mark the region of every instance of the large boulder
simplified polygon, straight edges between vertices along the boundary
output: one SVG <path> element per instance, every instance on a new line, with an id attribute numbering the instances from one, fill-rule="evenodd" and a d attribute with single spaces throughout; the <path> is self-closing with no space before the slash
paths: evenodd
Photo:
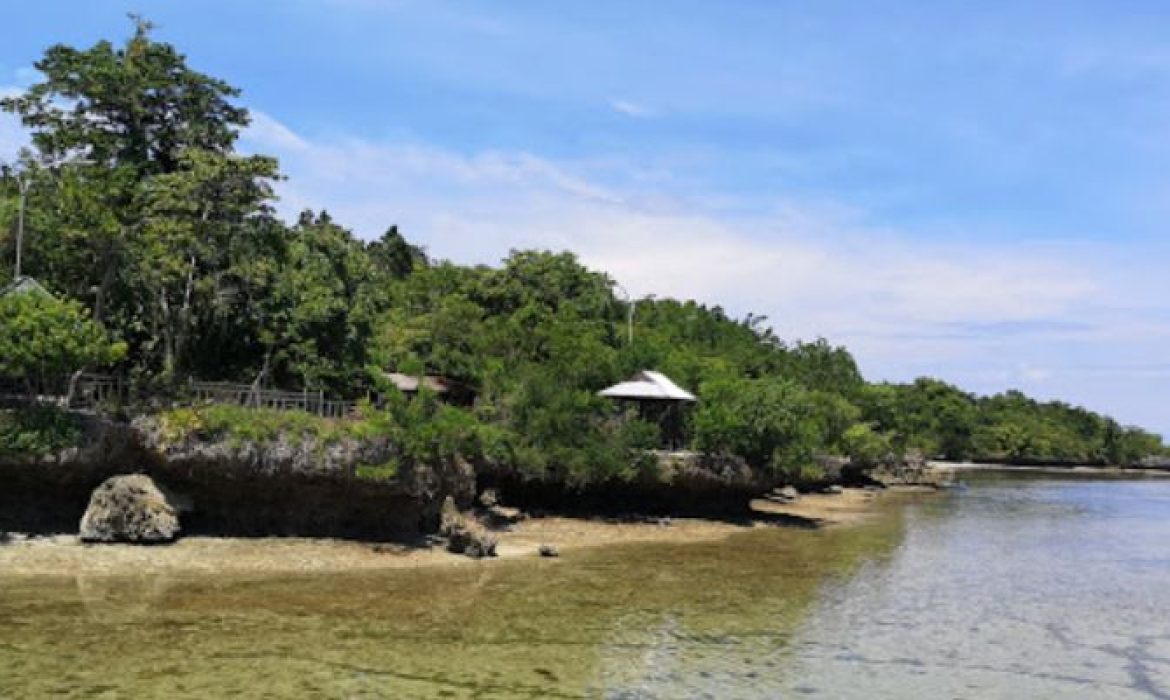
<path id="1" fill-rule="evenodd" d="M 452 496 L 448 496 L 443 500 L 440 517 L 440 535 L 447 539 L 447 549 L 454 553 L 461 553 L 473 558 L 491 557 L 496 555 L 497 538 L 475 520 L 459 511 Z"/>
<path id="2" fill-rule="evenodd" d="M 148 544 L 174 541 L 180 531 L 179 512 L 184 506 L 177 498 L 161 489 L 149 476 L 142 474 L 112 476 L 95 489 L 80 524 L 80 540 L 87 542 L 124 542 Z"/>

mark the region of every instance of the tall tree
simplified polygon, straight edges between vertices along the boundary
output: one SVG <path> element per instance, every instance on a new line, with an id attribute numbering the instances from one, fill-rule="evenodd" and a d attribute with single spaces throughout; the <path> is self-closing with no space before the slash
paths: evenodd
<path id="1" fill-rule="evenodd" d="M 269 215 L 268 203 L 273 197 L 271 182 L 276 176 L 276 161 L 262 156 L 239 157 L 191 148 L 181 155 L 181 168 L 148 179 L 143 192 L 144 227 L 134 257 L 139 264 L 137 276 L 147 294 L 151 337 L 157 339 L 164 376 L 172 376 L 185 362 L 190 342 L 200 323 L 220 315 L 220 304 L 228 300 L 225 274 L 232 268 L 232 239 L 242 232 L 247 219 Z"/>
<path id="2" fill-rule="evenodd" d="M 61 44 L 50 47 L 34 67 L 44 75 L 44 81 L 31 86 L 23 95 L 0 100 L 2 108 L 19 115 L 25 126 L 32 130 L 32 143 L 42 155 L 56 159 L 80 153 L 100 164 L 134 169 L 139 178 L 179 169 L 182 152 L 190 148 L 220 152 L 231 150 L 240 129 L 248 124 L 248 112 L 228 101 L 240 92 L 222 81 L 188 68 L 185 57 L 169 44 L 151 40 L 152 24 L 134 15 L 134 34 L 118 49 L 104 39 L 85 51 Z"/>
<path id="3" fill-rule="evenodd" d="M 89 218 L 103 221 L 86 242 L 94 263 L 85 286 L 92 290 L 95 319 L 102 321 L 112 314 L 108 307 L 132 240 L 141 234 L 141 183 L 156 175 L 172 173 L 184 167 L 183 156 L 190 149 L 221 154 L 230 153 L 240 129 L 248 124 L 247 112 L 229 101 L 240 93 L 226 83 L 188 68 L 185 57 L 169 44 L 153 41 L 150 22 L 133 15 L 134 34 L 120 48 L 104 40 L 85 50 L 63 45 L 52 46 L 34 66 L 45 78 L 21 95 L 0 100 L 0 109 L 17 115 L 30 132 L 38 160 L 55 164 L 67 159 L 79 163 L 78 183 L 85 183 L 89 203 L 101 202 L 107 213 L 87 212 Z M 61 227 L 68 227 L 70 217 L 67 213 Z M 74 227 L 85 230 L 84 221 Z"/>

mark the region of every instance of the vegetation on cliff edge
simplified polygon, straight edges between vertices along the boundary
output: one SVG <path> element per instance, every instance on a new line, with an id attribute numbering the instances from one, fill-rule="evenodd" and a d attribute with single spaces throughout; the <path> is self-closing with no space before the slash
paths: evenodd
<path id="1" fill-rule="evenodd" d="M 693 448 L 739 455 L 758 468 L 799 476 L 817 452 L 850 453 L 862 460 L 914 448 L 941 457 L 1127 463 L 1165 450 L 1159 437 L 1081 408 L 1032 400 L 1017 392 L 979 398 L 933 378 L 902 385 L 866 383 L 848 351 L 822 340 L 790 342 L 777 337 L 762 317 L 734 318 L 718 306 L 671 299 L 638 299 L 636 338 L 626 338 L 627 302 L 616 298 L 610 277 L 582 266 L 571 252 L 512 251 L 499 267 L 464 266 L 431 258 L 391 225 L 380 239 L 364 243 L 325 212 L 304 211 L 291 225 L 275 216 L 272 205 L 279 170 L 274 158 L 237 153 L 234 144 L 250 118 L 231 85 L 188 68 L 184 55 L 151 37 L 149 24 L 139 20 L 131 37 L 120 46 L 104 41 L 86 49 L 54 45 L 35 66 L 43 78 L 23 94 L 0 100 L 30 130 L 32 146 L 18 165 L 29 182 L 25 268 L 81 317 L 77 303 L 92 310 L 92 322 L 117 343 L 99 357 L 73 356 L 59 370 L 118 359 L 115 370 L 139 387 L 173 387 L 189 376 L 312 390 L 353 398 L 386 391 L 382 369 L 443 374 L 475 398 L 466 406 L 444 405 L 431 396 L 365 412 L 357 421 L 323 421 L 293 414 L 215 407 L 175 411 L 165 418 L 179 436 L 192 431 L 262 441 L 282 432 L 307 433 L 325 441 L 377 433 L 391 436 L 412 458 L 438 458 L 456 453 L 532 476 L 574 482 L 633 478 L 655 466 L 644 450 L 660 444 L 660 424 L 596 396 L 598 390 L 644 368 L 657 368 L 700 395 L 683 428 Z M 17 179 L 7 170 L 0 179 L 0 214 L 5 232 L 16 213 Z M 19 329 L 3 317 L 0 335 L 18 343 Z M 6 449 L 18 449 L 24 438 L 4 438 Z"/>

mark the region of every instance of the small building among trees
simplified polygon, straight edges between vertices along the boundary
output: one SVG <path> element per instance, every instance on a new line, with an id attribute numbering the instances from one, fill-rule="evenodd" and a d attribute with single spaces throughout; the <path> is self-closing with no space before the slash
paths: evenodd
<path id="1" fill-rule="evenodd" d="M 634 404 L 641 418 L 659 426 L 661 445 L 668 449 L 678 449 L 686 444 L 685 425 L 685 409 L 697 401 L 695 395 L 682 388 L 663 373 L 651 370 L 642 370 L 626 381 L 618 383 L 599 392 L 600 396 Z"/>
<path id="2" fill-rule="evenodd" d="M 457 405 L 470 405 L 474 398 L 474 393 L 471 388 L 464 384 L 440 375 L 413 375 L 400 372 L 392 372 L 386 371 L 384 375 L 387 381 L 408 398 L 416 397 L 422 389 L 428 391 L 445 402 Z"/>
<path id="3" fill-rule="evenodd" d="M 48 290 L 32 277 L 24 276 L 20 276 L 13 280 L 0 291 L 0 299 L 14 295 L 33 294 L 51 298 L 55 298 Z"/>

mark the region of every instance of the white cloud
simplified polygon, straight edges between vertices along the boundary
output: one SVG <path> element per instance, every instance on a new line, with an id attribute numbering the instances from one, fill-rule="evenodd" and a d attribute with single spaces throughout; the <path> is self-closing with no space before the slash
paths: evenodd
<path id="1" fill-rule="evenodd" d="M 653 116 L 653 112 L 647 108 L 639 104 L 627 100 L 619 99 L 615 99 L 610 102 L 610 107 L 616 112 L 629 117 L 638 118 L 645 118 Z"/>
<path id="2" fill-rule="evenodd" d="M 825 337 L 851 348 L 871 378 L 903 379 L 922 374 L 938 375 L 977 391 L 994 391 L 1013 386 L 1110 410 L 1157 427 L 1170 427 L 1166 411 L 1132 396 L 1151 387 L 1146 377 L 1131 376 L 1112 385 L 1087 380 L 1078 368 L 1088 363 L 1141 367 L 1158 358 L 1170 332 L 1167 282 L 1155 265 L 1166 256 L 1108 256 L 1100 250 L 1063 244 L 931 244 L 920 237 L 870 227 L 846 207 L 811 206 L 777 199 L 769 216 L 743 217 L 718 213 L 665 192 L 614 187 L 606 170 L 622 166 L 611 159 L 601 166 L 557 163 L 526 153 L 488 152 L 468 155 L 417 144 L 304 138 L 268 116 L 259 115 L 245 142 L 280 156 L 289 181 L 281 185 L 284 211 L 324 207 L 364 237 L 375 237 L 393 223 L 437 256 L 464 262 L 495 262 L 511 248 L 573 249 L 590 266 L 607 271 L 633 293 L 693 298 L 723 306 L 734 314 L 765 313 L 783 338 Z M 1160 380 L 1170 391 L 1170 376 Z"/>
<path id="3" fill-rule="evenodd" d="M 931 247 L 884 232 L 861 231 L 848 221 L 825 221 L 825 211 L 805 212 L 786 202 L 775 217 L 723 218 L 676 203 L 673 209 L 640 193 L 621 193 L 532 154 L 490 152 L 468 156 L 424 146 L 347 141 L 311 143 L 262 113 L 245 137 L 255 148 L 278 151 L 291 180 L 284 186 L 285 210 L 327 207 L 367 238 L 398 222 L 442 256 L 484 262 L 498 259 L 512 246 L 568 247 L 638 291 L 791 307 L 803 333 L 815 335 L 820 324 L 841 325 L 836 319 L 848 319 L 859 328 L 881 327 L 887 320 L 902 319 L 922 324 L 1039 321 L 1064 312 L 1096 290 L 1076 263 L 1019 246 L 990 249 L 971 247 Z"/>
<path id="4" fill-rule="evenodd" d="M 301 152 L 309 148 L 310 145 L 283 124 L 260 111 L 251 111 L 251 122 L 247 130 L 248 138 L 267 147 L 281 151 Z"/>

